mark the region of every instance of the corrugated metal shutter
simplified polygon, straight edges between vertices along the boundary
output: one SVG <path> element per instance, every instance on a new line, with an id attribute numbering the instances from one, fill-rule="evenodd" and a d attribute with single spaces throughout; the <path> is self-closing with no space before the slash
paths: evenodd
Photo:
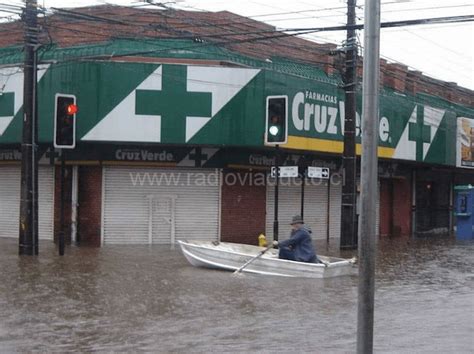
<path id="1" fill-rule="evenodd" d="M 54 232 L 54 166 L 40 166 L 38 174 L 39 179 L 38 190 L 39 188 L 38 201 L 38 213 L 39 221 L 38 225 L 39 231 L 39 239 L 49 240 L 53 240 Z"/>
<path id="2" fill-rule="evenodd" d="M 0 168 L 0 237 L 13 237 L 18 238 L 19 226 L 20 189 L 20 166 L 4 166 Z"/>
<path id="3" fill-rule="evenodd" d="M 143 168 L 117 167 L 105 167 L 104 172 L 103 229 L 103 244 L 146 244 L 150 243 L 165 244 L 172 244 L 172 234 L 177 239 L 191 239 L 219 240 L 220 177 L 219 170 L 191 169 Z"/>
<path id="4" fill-rule="evenodd" d="M 313 239 L 327 239 L 327 218 L 328 214 L 327 205 L 328 192 L 327 181 L 319 180 L 308 180 L 307 184 L 305 187 L 305 206 L 304 216 L 305 222 L 313 229 Z"/>
<path id="5" fill-rule="evenodd" d="M 341 213 L 342 203 L 341 205 L 342 199 L 342 179 L 337 179 L 341 181 L 341 182 L 336 184 L 336 183 L 331 184 L 330 189 L 330 231 L 329 235 L 332 237 L 340 238 L 341 228 Z"/>
<path id="6" fill-rule="evenodd" d="M 20 189 L 21 170 L 20 166 L 2 166 L 0 169 L 0 237 L 18 237 L 19 227 Z M 39 193 L 38 197 L 39 201 L 38 211 L 39 219 L 39 239 L 52 240 L 53 236 L 54 194 L 54 168 L 51 166 L 39 166 L 39 184 L 38 182 Z"/>
<path id="7" fill-rule="evenodd" d="M 379 236 L 380 234 L 380 180 L 378 183 L 377 193 L 376 204 L 376 235 Z"/>
<path id="8" fill-rule="evenodd" d="M 327 235 L 328 201 L 328 181 L 321 181 L 315 180 L 307 184 L 313 183 L 318 185 L 307 185 L 305 189 L 305 221 L 313 230 L 313 238 L 318 239 L 326 239 Z M 292 215 L 299 214 L 301 209 L 301 186 L 298 179 L 296 182 L 280 185 L 279 190 L 279 223 L 280 239 L 285 239 L 289 230 L 288 223 Z M 332 238 L 340 238 L 341 226 L 342 183 L 334 183 L 330 185 L 329 196 L 329 236 Z M 266 233 L 270 239 L 273 237 L 274 203 L 274 185 L 267 185 L 266 228 Z M 380 186 L 377 191 L 376 206 L 376 234 L 379 235 L 380 221 Z"/>
<path id="9" fill-rule="evenodd" d="M 325 239 L 327 234 L 327 189 L 327 181 L 308 180 L 305 190 L 304 220 L 313 229 L 313 239 Z M 289 237 L 290 229 L 289 223 L 293 215 L 300 214 L 301 210 L 301 179 L 282 179 L 279 189 L 279 239 L 282 240 Z M 268 239 L 273 239 L 274 203 L 274 192 L 275 188 L 273 183 L 267 186 L 266 209 L 266 234 Z"/>

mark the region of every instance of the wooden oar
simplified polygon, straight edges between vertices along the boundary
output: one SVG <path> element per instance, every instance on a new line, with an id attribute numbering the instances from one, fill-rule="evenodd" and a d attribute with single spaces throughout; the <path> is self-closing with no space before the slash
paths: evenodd
<path id="1" fill-rule="evenodd" d="M 326 261 L 324 261 L 320 259 L 318 259 L 320 263 L 324 264 L 325 267 L 328 267 L 330 263 Z"/>
<path id="2" fill-rule="evenodd" d="M 247 261 L 246 263 L 236 270 L 235 270 L 233 274 L 235 274 L 239 273 L 250 264 L 254 261 L 260 257 L 271 248 L 273 247 L 273 244 L 271 244 L 268 246 L 263 250 L 257 254 L 258 255 L 254 257 Z"/>

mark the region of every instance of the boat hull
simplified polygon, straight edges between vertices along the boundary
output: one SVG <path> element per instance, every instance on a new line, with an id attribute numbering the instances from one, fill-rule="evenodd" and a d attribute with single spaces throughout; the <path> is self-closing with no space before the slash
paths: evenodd
<path id="1" fill-rule="evenodd" d="M 241 271 L 244 272 L 289 277 L 323 278 L 355 274 L 357 273 L 352 261 L 339 258 L 319 256 L 321 260 L 325 261 L 327 265 L 320 263 L 309 263 L 278 259 L 278 250 L 270 249 L 260 257 L 256 259 Z M 222 242 L 200 241 L 180 241 L 178 242 L 185 257 L 192 266 L 229 270 L 237 270 L 248 261 L 255 257 L 265 248 L 255 246 Z"/>

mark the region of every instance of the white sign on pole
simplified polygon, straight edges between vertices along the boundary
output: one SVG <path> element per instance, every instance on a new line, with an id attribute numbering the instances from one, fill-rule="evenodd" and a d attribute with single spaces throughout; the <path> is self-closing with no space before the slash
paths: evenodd
<path id="1" fill-rule="evenodd" d="M 330 169 L 325 167 L 315 167 L 309 166 L 307 172 L 307 176 L 310 178 L 314 178 L 329 179 L 330 173 Z"/>
<path id="2" fill-rule="evenodd" d="M 279 167 L 280 172 L 279 175 L 280 178 L 287 177 L 298 177 L 298 166 L 283 166 Z M 271 177 L 275 177 L 276 175 L 275 170 L 276 172 L 276 167 L 272 167 L 271 170 Z"/>

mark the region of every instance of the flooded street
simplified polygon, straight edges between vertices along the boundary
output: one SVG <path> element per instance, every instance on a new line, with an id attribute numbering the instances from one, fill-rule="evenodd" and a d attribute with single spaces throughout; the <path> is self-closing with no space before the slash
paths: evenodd
<path id="1" fill-rule="evenodd" d="M 41 243 L 39 257 L 18 257 L 17 239 L 0 239 L 0 352 L 71 351 L 227 352 L 355 352 L 357 303 L 357 276 L 322 280 L 269 277 L 245 274 L 236 276 L 229 272 L 192 268 L 178 251 L 162 246 L 109 246 L 98 249 L 69 246 L 64 257 L 59 257 L 52 243 Z M 459 243 L 451 239 L 431 239 L 411 241 L 397 239 L 380 241 L 377 268 L 374 348 L 376 352 L 411 353 L 468 353 L 474 350 L 474 288 L 473 261 L 474 243 Z M 338 255 L 337 242 L 332 245 L 318 244 L 318 251 L 323 254 Z"/>

